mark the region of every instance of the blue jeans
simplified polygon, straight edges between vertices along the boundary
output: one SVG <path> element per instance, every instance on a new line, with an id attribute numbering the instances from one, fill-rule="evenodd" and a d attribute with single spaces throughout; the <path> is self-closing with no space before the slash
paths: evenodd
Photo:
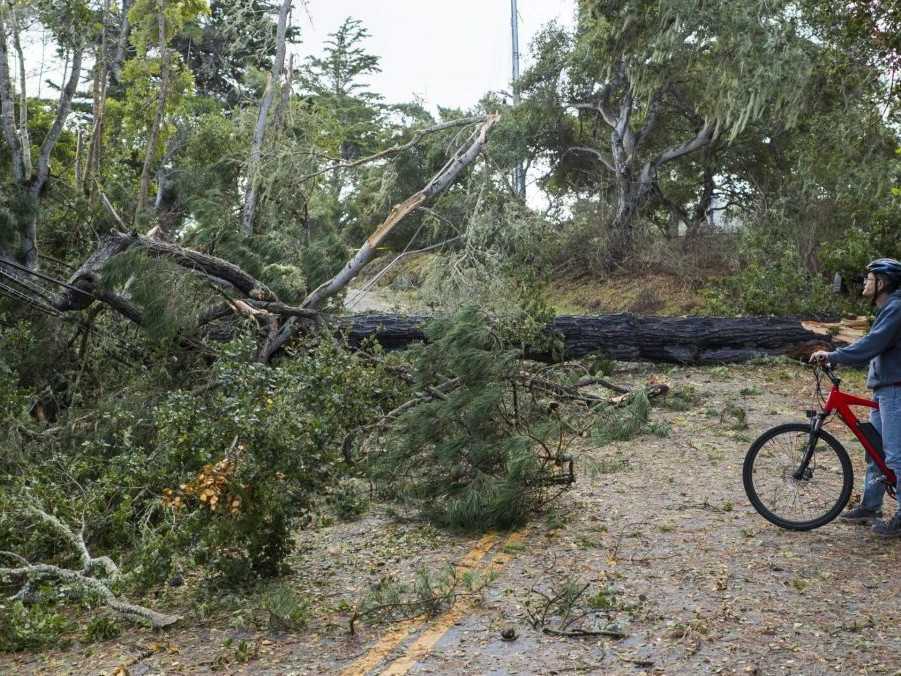
<path id="1" fill-rule="evenodd" d="M 886 465 L 894 471 L 898 480 L 897 493 L 901 497 L 901 385 L 892 385 L 877 389 L 873 397 L 878 401 L 880 408 L 871 412 L 870 421 L 882 437 Z M 862 501 L 862 507 L 869 509 L 881 509 L 886 487 L 880 480 L 882 473 L 872 461 L 868 460 L 868 464 Z"/>

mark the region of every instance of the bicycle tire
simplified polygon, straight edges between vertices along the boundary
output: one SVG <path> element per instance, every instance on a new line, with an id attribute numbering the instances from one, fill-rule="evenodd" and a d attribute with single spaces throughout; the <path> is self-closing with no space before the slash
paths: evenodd
<path id="1" fill-rule="evenodd" d="M 810 429 L 809 423 L 788 423 L 773 428 L 765 432 L 753 442 L 746 455 L 743 467 L 743 480 L 745 491 L 750 501 L 758 513 L 771 523 L 787 530 L 803 531 L 815 529 L 827 524 L 833 520 L 842 512 L 850 497 L 853 487 L 853 468 L 847 452 L 840 442 L 827 432 L 820 430 L 815 448 L 820 449 L 820 444 L 824 443 L 834 452 L 840 466 L 842 475 L 841 488 L 833 504 L 821 515 L 805 520 L 794 520 L 785 518 L 774 511 L 774 507 L 765 503 L 755 482 L 755 465 L 762 450 L 768 447 L 773 440 L 783 435 L 791 435 L 805 440 L 805 449 Z M 776 480 L 788 485 L 794 480 L 796 487 L 801 485 L 794 477 L 789 478 L 783 469 L 783 475 Z M 807 481 L 811 481 L 816 475 L 814 469 Z M 801 492 L 797 487 L 795 493 Z"/>

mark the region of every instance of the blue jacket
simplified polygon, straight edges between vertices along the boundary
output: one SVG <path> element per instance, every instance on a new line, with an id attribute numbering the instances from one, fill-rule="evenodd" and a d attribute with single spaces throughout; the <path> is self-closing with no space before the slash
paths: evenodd
<path id="1" fill-rule="evenodd" d="M 868 334 L 850 345 L 829 353 L 829 362 L 841 364 L 861 364 L 870 359 L 867 387 L 873 389 L 892 384 L 901 384 L 901 290 L 896 290 L 889 298 L 888 302 L 877 312 L 875 321 Z"/>

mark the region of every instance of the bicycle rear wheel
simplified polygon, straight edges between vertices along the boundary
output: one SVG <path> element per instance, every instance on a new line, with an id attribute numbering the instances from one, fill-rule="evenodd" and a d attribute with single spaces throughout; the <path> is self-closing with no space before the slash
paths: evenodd
<path id="1" fill-rule="evenodd" d="M 743 468 L 743 481 L 745 490 L 753 506 L 768 521 L 783 528 L 793 530 L 810 530 L 827 524 L 840 514 L 850 498 L 853 485 L 853 469 L 847 453 L 841 444 L 830 434 L 821 430 L 817 435 L 814 453 L 808 467 L 800 478 L 795 477 L 805 454 L 810 436 L 810 425 L 803 423 L 790 423 L 768 430 L 753 443 L 746 456 Z"/>

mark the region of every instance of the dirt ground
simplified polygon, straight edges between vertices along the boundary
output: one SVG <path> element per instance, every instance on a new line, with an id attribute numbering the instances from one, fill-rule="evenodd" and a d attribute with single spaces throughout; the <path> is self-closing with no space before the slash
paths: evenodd
<path id="1" fill-rule="evenodd" d="M 621 383 L 642 383 L 653 372 L 679 389 L 691 385 L 698 397 L 686 411 L 655 407 L 651 419 L 669 424 L 669 436 L 647 435 L 593 449 L 588 443 L 576 455 L 578 482 L 552 508 L 520 533 L 465 537 L 442 532 L 421 521 L 401 518 L 386 506 L 376 506 L 361 520 L 301 532 L 288 583 L 310 602 L 308 625 L 302 630 L 279 633 L 267 627 L 248 599 L 225 600 L 218 607 L 194 607 L 182 626 L 159 634 L 138 627 L 111 641 L 44 654 L 0 656 L 0 674 L 165 674 L 188 673 L 272 674 L 643 674 L 901 674 L 900 540 L 881 540 L 862 527 L 836 522 L 810 533 L 785 532 L 763 521 L 748 503 L 741 484 L 741 466 L 748 444 L 767 427 L 801 418 L 813 399 L 813 378 L 797 365 L 772 365 L 669 369 L 647 365 L 623 365 L 611 379 Z M 452 609 L 435 618 L 384 624 L 359 623 L 355 636 L 347 631 L 351 608 L 379 579 L 409 579 L 416 570 L 461 562 L 495 576 L 477 599 L 459 599 Z M 573 604 L 588 615 L 577 626 L 623 636 L 558 636 L 533 627 L 530 618 L 566 584 L 585 591 Z M 862 476 L 862 450 L 841 434 L 855 462 L 856 484 Z M 848 373 L 848 389 L 862 391 L 861 375 Z M 176 602 L 167 589 L 153 602 L 159 607 Z M 739 416 L 720 417 L 725 409 L 746 411 L 746 430 Z"/>

